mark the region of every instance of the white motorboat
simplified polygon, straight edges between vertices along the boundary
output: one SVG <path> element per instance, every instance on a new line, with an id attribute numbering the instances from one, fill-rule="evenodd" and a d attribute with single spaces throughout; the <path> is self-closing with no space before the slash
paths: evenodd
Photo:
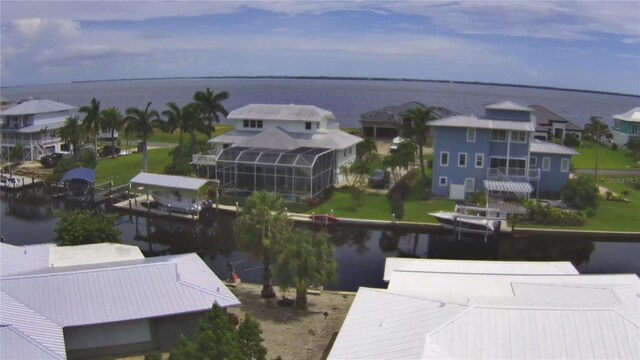
<path id="1" fill-rule="evenodd" d="M 498 209 L 484 208 L 469 206 L 456 205 L 454 212 L 440 212 L 428 213 L 432 216 L 439 222 L 442 227 L 453 230 L 460 233 L 468 233 L 484 235 L 490 235 L 498 231 L 500 226 L 500 212 Z"/>
<path id="2" fill-rule="evenodd" d="M 151 195 L 157 204 L 171 211 L 175 211 L 189 213 L 199 213 L 201 207 L 196 198 L 184 195 L 177 191 L 152 191 Z"/>

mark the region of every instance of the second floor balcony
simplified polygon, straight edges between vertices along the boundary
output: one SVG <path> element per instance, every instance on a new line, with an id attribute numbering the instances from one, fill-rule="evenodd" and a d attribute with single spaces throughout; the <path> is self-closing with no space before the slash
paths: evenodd
<path id="1" fill-rule="evenodd" d="M 196 154 L 192 154 L 192 163 L 198 165 L 216 165 L 216 163 L 218 155 L 217 155 L 215 150 L 211 150 Z"/>
<path id="2" fill-rule="evenodd" d="M 508 168 L 504 167 L 500 167 L 496 168 L 487 168 L 487 180 L 514 181 L 523 181 L 540 180 L 540 168 L 522 168 L 512 167 Z"/>

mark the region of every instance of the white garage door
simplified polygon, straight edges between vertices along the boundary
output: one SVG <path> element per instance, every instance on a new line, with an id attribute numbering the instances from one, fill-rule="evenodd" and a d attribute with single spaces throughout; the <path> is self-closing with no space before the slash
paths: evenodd
<path id="1" fill-rule="evenodd" d="M 450 184 L 450 191 L 449 195 L 450 199 L 457 200 L 464 200 L 465 196 L 465 185 L 463 184 L 458 185 L 454 184 Z"/>

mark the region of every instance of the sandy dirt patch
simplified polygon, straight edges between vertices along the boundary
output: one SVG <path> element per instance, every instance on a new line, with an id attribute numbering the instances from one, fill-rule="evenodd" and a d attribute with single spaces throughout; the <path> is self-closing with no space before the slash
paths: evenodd
<path id="1" fill-rule="evenodd" d="M 229 312 L 237 314 L 243 319 L 247 313 L 260 322 L 263 333 L 264 343 L 268 350 L 267 359 L 275 359 L 279 354 L 283 360 L 294 359 L 302 359 L 317 360 L 326 358 L 335 337 L 339 331 L 354 298 L 356 293 L 325 291 L 319 295 L 308 295 L 309 308 L 303 311 L 293 307 L 277 307 L 276 300 L 282 297 L 280 290 L 276 288 L 278 297 L 271 299 L 262 299 L 260 295 L 261 285 L 241 283 L 239 287 L 230 289 L 242 302 L 241 308 L 230 309 Z M 295 292 L 290 291 L 287 295 L 288 298 L 295 298 Z"/>

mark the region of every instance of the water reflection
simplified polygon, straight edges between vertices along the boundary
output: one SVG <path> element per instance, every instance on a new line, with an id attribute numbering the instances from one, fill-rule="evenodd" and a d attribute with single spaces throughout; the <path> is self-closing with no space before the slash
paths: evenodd
<path id="1" fill-rule="evenodd" d="M 401 257 L 485 260 L 560 261 L 571 261 L 581 272 L 594 273 L 629 272 L 640 273 L 640 242 L 592 241 L 570 238 L 551 239 L 541 238 L 491 239 L 487 242 L 477 238 L 463 238 L 459 240 L 452 235 L 389 229 L 374 229 L 351 226 L 329 227 L 330 240 L 335 245 L 335 254 L 339 267 L 339 281 L 327 288 L 356 291 L 359 286 L 386 287 L 382 279 L 385 257 Z M 227 271 L 226 265 L 229 260 L 234 263 L 236 270 L 244 281 L 261 282 L 261 263 L 246 253 L 238 251 L 232 229 L 233 215 L 221 213 L 206 221 L 196 223 L 157 217 L 149 217 L 119 213 L 118 222 L 125 243 L 138 246 L 146 256 L 197 252 L 218 276 L 226 277 Z M 52 242 L 56 220 L 53 209 L 65 210 L 65 205 L 54 202 L 47 195 L 37 191 L 26 191 L 21 193 L 4 193 L 0 199 L 2 217 L 1 230 L 9 243 L 19 245 Z M 314 231 L 322 231 L 323 227 L 312 226 Z"/>

